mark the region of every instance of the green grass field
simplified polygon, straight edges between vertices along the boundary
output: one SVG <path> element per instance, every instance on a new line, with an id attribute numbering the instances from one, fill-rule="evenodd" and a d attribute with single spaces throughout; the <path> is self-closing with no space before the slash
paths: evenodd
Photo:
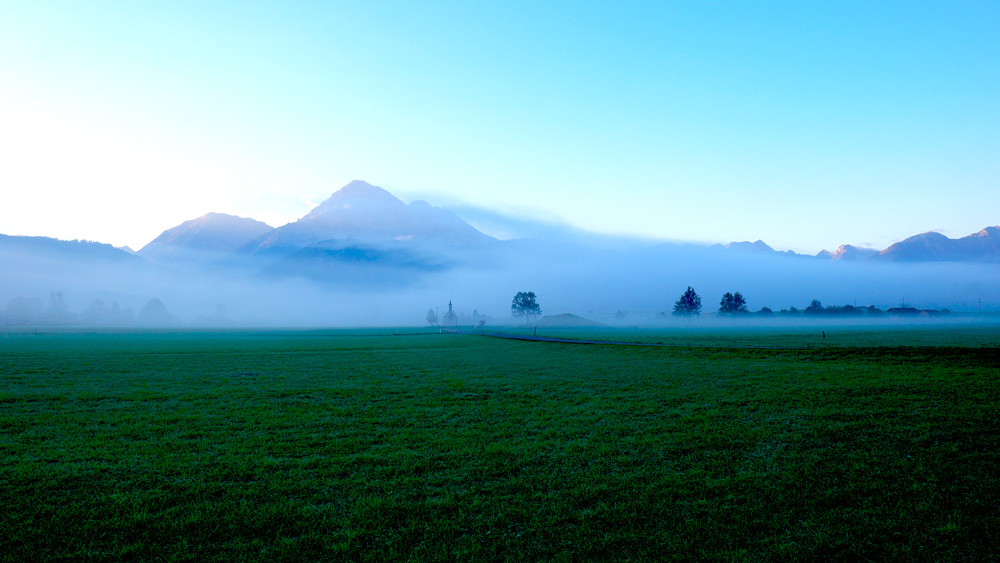
<path id="1" fill-rule="evenodd" d="M 670 343 L 676 347 L 593 346 L 515 341 L 453 334 L 391 334 L 395 331 L 0 333 L 0 561 L 662 561 L 1000 561 L 1000 330 L 970 329 L 829 333 L 825 344 L 808 332 L 605 332 L 639 341 Z M 754 344 L 786 348 L 749 349 Z"/>

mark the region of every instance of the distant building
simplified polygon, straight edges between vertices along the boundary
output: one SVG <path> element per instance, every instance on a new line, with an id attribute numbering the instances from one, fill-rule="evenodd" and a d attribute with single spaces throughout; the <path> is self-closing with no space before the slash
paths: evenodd
<path id="1" fill-rule="evenodd" d="M 448 312 L 443 316 L 441 325 L 446 326 L 457 326 L 458 322 L 458 318 L 453 310 L 453 306 L 451 301 L 449 301 Z"/>
<path id="2" fill-rule="evenodd" d="M 902 316 L 906 317 L 921 316 L 930 316 L 941 315 L 940 311 L 932 309 L 924 310 L 917 309 L 913 307 L 897 307 L 895 308 L 891 308 L 886 311 L 886 314 L 892 316 Z"/>

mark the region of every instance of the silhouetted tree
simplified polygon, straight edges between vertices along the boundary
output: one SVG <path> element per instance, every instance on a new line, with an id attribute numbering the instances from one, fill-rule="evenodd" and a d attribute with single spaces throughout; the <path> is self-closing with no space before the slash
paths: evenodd
<path id="1" fill-rule="evenodd" d="M 690 285 L 687 289 L 675 303 L 672 314 L 676 316 L 699 316 L 702 308 L 701 298 Z"/>
<path id="2" fill-rule="evenodd" d="M 769 308 L 765 306 L 764 305 L 757 313 L 758 315 L 763 316 L 773 316 L 773 311 Z"/>
<path id="3" fill-rule="evenodd" d="M 429 309 L 426 316 L 426 320 L 429 325 L 437 325 L 438 321 L 437 315 L 433 309 Z"/>
<path id="4" fill-rule="evenodd" d="M 808 307 L 804 311 L 805 315 L 806 314 L 814 315 L 823 313 L 823 305 L 819 300 L 813 299 Z"/>
<path id="5" fill-rule="evenodd" d="M 133 310 L 130 308 L 121 308 L 117 301 L 114 301 L 110 308 L 110 322 L 115 325 L 127 325 L 133 323 L 135 316 Z"/>
<path id="6" fill-rule="evenodd" d="M 736 292 L 735 294 L 727 292 L 722 297 L 720 301 L 719 314 L 726 315 L 734 315 L 748 312 L 746 301 L 740 293 Z"/>
<path id="7" fill-rule="evenodd" d="M 151 298 L 139 313 L 138 320 L 141 325 L 152 326 L 163 325 L 171 323 L 173 318 L 168 311 L 163 302 L 156 298 Z"/>
<path id="8" fill-rule="evenodd" d="M 102 299 L 95 299 L 80 315 L 82 322 L 88 325 L 101 326 L 110 324 L 111 310 Z"/>
<path id="9" fill-rule="evenodd" d="M 65 324 L 70 323 L 74 319 L 76 315 L 70 312 L 65 303 L 64 297 L 62 292 L 54 292 L 50 294 L 50 301 L 45 313 L 45 318 L 49 323 L 56 324 Z"/>
<path id="10" fill-rule="evenodd" d="M 30 298 L 18 296 L 8 300 L 4 315 L 8 323 L 16 325 L 22 325 L 33 324 L 38 322 L 44 310 L 44 306 L 42 301 L 36 297 Z"/>
<path id="11" fill-rule="evenodd" d="M 514 318 L 525 318 L 526 322 L 530 322 L 533 316 L 540 316 L 542 312 L 539 305 L 536 300 L 536 296 L 534 292 L 517 292 L 512 300 L 511 309 L 511 313 Z"/>

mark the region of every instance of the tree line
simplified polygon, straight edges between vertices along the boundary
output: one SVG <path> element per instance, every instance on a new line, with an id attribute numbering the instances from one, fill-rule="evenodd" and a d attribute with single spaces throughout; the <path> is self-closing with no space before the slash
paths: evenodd
<path id="1" fill-rule="evenodd" d="M 883 315 L 887 312 L 873 305 L 859 307 L 851 305 L 833 306 L 824 306 L 819 300 L 813 299 L 810 305 L 801 310 L 793 306 L 788 309 L 782 309 L 776 313 L 766 306 L 755 312 L 749 311 L 746 300 L 740 292 L 727 292 L 721 297 L 717 314 L 724 316 L 752 315 L 759 316 L 783 316 L 794 317 L 801 316 L 808 317 L 812 316 L 819 317 L 858 317 L 862 316 L 877 317 Z M 672 315 L 683 317 L 701 316 L 702 308 L 702 302 L 701 298 L 692 287 L 688 286 L 687 290 L 675 302 Z M 941 313 L 947 313 L 948 309 L 943 309 Z"/>
<path id="2" fill-rule="evenodd" d="M 0 313 L 0 325 L 11 326 L 155 326 L 171 324 L 176 320 L 159 298 L 151 298 L 137 314 L 130 308 L 120 306 L 116 300 L 109 305 L 101 299 L 94 299 L 85 310 L 78 312 L 70 311 L 62 292 L 52 292 L 47 304 L 37 297 L 29 297 L 17 296 L 7 301 L 5 308 Z"/>

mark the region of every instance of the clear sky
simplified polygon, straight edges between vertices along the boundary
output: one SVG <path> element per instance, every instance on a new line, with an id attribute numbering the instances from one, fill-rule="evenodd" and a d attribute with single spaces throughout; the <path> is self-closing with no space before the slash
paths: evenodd
<path id="1" fill-rule="evenodd" d="M 88 239 L 139 248 L 165 229 L 213 210 L 254 217 L 276 226 L 295 219 L 351 179 L 364 179 L 408 200 L 419 197 L 439 205 L 452 203 L 549 215 L 592 231 L 709 242 L 762 239 L 777 248 L 811 253 L 847 242 L 880 247 L 928 229 L 959 237 L 1000 222 L 1000 8 L 998 2 L 574 2 L 77 2 L 15 1 L 0 3 L 0 233 Z"/>

